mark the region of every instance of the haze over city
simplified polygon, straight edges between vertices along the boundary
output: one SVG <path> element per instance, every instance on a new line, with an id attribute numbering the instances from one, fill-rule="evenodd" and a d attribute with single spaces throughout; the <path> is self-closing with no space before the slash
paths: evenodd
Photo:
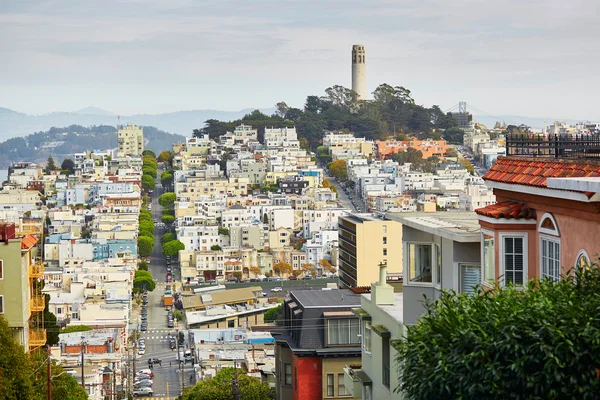
<path id="1" fill-rule="evenodd" d="M 367 47 L 367 89 L 370 94 L 380 82 L 410 88 L 417 103 L 429 106 L 439 104 L 443 111 L 463 100 L 493 115 L 506 114 L 592 120 L 600 118 L 593 96 L 600 90 L 600 81 L 595 78 L 599 55 L 594 51 L 600 30 L 596 20 L 600 6 L 594 1 L 522 1 L 478 2 L 459 0 L 450 3 L 443 1 L 251 1 L 98 1 L 92 2 L 39 0 L 26 2 L 5 2 L 0 9 L 0 106 L 31 114 L 78 110 L 92 105 L 118 114 L 157 113 L 194 109 L 238 110 L 245 108 L 267 108 L 282 100 L 293 106 L 302 107 L 307 95 L 322 95 L 324 88 L 338 84 L 350 88 L 350 51 L 352 44 L 361 43 Z"/>

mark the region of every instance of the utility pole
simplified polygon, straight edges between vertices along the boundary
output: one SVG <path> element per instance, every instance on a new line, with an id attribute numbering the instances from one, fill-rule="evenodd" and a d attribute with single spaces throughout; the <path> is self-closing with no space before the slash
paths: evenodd
<path id="1" fill-rule="evenodd" d="M 234 378 L 232 381 L 232 400 L 240 400 L 240 395 L 239 390 L 238 379 L 237 362 L 234 355 L 234 374 L 235 372 Z"/>
<path id="2" fill-rule="evenodd" d="M 47 400 L 51 400 L 51 378 L 52 380 L 51 371 L 51 360 L 50 358 L 51 352 L 49 344 L 47 347 L 48 356 L 47 354 Z"/>
<path id="3" fill-rule="evenodd" d="M 84 344 L 84 339 L 82 336 L 81 351 L 81 375 L 82 373 L 81 380 L 81 384 L 83 389 L 85 390 L 85 386 L 84 369 L 84 349 L 85 351 Z"/>
<path id="4" fill-rule="evenodd" d="M 116 391 L 116 363 L 113 362 L 113 396 L 113 400 L 117 400 Z"/>

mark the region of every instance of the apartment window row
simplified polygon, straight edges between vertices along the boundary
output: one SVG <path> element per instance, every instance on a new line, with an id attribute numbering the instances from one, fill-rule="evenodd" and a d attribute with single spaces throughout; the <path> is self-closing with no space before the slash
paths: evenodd
<path id="1" fill-rule="evenodd" d="M 337 373 L 337 384 L 338 392 L 337 396 L 348 396 L 351 394 L 345 389 L 344 377 L 344 373 Z M 335 388 L 334 384 L 335 376 L 334 374 L 327 374 L 327 397 L 335 397 Z"/>

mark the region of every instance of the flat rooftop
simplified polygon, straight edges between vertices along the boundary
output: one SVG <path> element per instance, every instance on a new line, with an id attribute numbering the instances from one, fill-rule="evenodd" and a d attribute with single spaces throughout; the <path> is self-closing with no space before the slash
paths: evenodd
<path id="1" fill-rule="evenodd" d="M 385 219 L 396 221 L 412 228 L 449 239 L 458 242 L 480 242 L 481 238 L 480 233 L 480 227 L 477 214 L 474 212 L 438 212 L 432 213 L 422 212 L 400 213 L 386 212 Z"/>
<path id="2" fill-rule="evenodd" d="M 327 308 L 338 307 L 342 307 L 346 308 L 356 306 L 360 306 L 360 295 L 353 292 L 347 289 L 332 289 L 330 290 L 304 290 L 292 291 L 292 297 L 301 304 L 302 308 L 319 308 L 323 307 Z"/>

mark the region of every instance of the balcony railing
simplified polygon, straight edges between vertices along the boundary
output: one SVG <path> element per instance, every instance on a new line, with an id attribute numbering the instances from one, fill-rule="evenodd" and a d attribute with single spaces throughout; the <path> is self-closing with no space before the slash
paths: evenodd
<path id="1" fill-rule="evenodd" d="M 33 312 L 40 312 L 44 311 L 45 305 L 45 296 L 35 295 L 31 297 L 30 302 L 30 311 Z"/>
<path id="2" fill-rule="evenodd" d="M 600 159 L 600 134 L 580 135 L 570 135 L 566 134 L 560 135 L 526 134 L 510 134 L 506 136 L 505 144 L 507 156 L 543 157 L 552 158 L 569 158 Z"/>
<path id="3" fill-rule="evenodd" d="M 34 349 L 45 345 L 46 343 L 46 331 L 44 330 L 34 329 L 30 329 L 29 332 L 28 344 L 29 348 L 30 351 Z"/>
<path id="4" fill-rule="evenodd" d="M 29 266 L 29 277 L 33 279 L 43 278 L 44 272 L 44 264 L 41 262 L 37 262 L 32 264 Z"/>

